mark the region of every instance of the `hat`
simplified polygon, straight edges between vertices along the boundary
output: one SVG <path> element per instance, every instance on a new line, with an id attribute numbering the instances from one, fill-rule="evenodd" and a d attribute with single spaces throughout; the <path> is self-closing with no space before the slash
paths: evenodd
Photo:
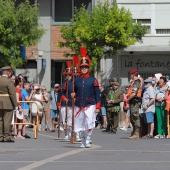
<path id="1" fill-rule="evenodd" d="M 81 47 L 80 50 L 81 55 L 82 57 L 80 61 L 80 67 L 85 66 L 89 67 L 90 65 L 91 60 L 90 59 L 86 54 L 87 54 L 87 51 L 85 47 Z"/>
<path id="2" fill-rule="evenodd" d="M 152 83 L 152 79 L 148 78 L 144 80 L 144 83 Z"/>
<path id="3" fill-rule="evenodd" d="M 66 70 L 62 73 L 65 75 L 72 75 L 72 71 L 71 68 L 66 68 Z"/>
<path id="4" fill-rule="evenodd" d="M 133 74 L 139 71 L 137 69 L 133 69 L 131 70 L 129 70 L 131 71 L 128 73 Z"/>
<path id="5" fill-rule="evenodd" d="M 89 67 L 90 66 L 90 62 L 89 58 L 85 57 L 83 57 L 80 62 L 80 67 L 85 66 Z"/>
<path id="6" fill-rule="evenodd" d="M 42 86 L 41 89 L 46 89 L 46 87 L 44 86 Z"/>
<path id="7" fill-rule="evenodd" d="M 34 84 L 34 90 L 40 89 L 40 86 L 36 84 L 35 86 Z"/>
<path id="8" fill-rule="evenodd" d="M 117 82 L 113 82 L 113 85 L 119 86 L 120 84 Z"/>
<path id="9" fill-rule="evenodd" d="M 60 86 L 59 84 L 55 84 L 54 87 L 56 88 Z"/>
<path id="10" fill-rule="evenodd" d="M 65 71 L 62 73 L 65 75 L 71 75 L 72 73 L 72 68 L 71 70 L 72 62 L 70 61 L 66 61 L 66 65 L 67 67 Z"/>
<path id="11" fill-rule="evenodd" d="M 110 83 L 111 82 L 115 82 L 116 81 L 114 77 L 113 78 L 109 78 Z"/>
<path id="12" fill-rule="evenodd" d="M 1 68 L 2 72 L 4 70 L 12 70 L 12 67 L 10 66 L 6 66 Z"/>

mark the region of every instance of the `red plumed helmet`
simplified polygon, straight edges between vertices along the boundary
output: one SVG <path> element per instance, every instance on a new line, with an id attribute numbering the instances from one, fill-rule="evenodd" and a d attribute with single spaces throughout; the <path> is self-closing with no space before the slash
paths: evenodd
<path id="1" fill-rule="evenodd" d="M 85 66 L 89 67 L 91 62 L 90 58 L 86 55 L 87 53 L 87 51 L 85 47 L 81 47 L 80 50 L 81 55 L 82 57 L 80 61 L 80 68 L 81 66 Z"/>
<path id="2" fill-rule="evenodd" d="M 65 71 L 62 73 L 65 75 L 72 75 L 72 71 L 71 66 L 72 68 L 72 62 L 70 61 L 66 61 L 66 65 L 67 67 Z"/>
<path id="3" fill-rule="evenodd" d="M 72 70 L 73 70 L 73 74 L 76 76 L 78 76 L 78 72 L 79 64 L 79 57 L 78 56 L 74 56 L 73 59 L 73 64 L 74 66 Z"/>

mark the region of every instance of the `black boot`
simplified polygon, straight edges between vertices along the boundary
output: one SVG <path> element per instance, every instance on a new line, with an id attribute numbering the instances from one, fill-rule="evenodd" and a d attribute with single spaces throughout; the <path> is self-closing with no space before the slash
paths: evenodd
<path id="1" fill-rule="evenodd" d="M 104 130 L 101 131 L 103 132 L 110 132 L 110 125 L 108 124 L 106 129 Z"/>

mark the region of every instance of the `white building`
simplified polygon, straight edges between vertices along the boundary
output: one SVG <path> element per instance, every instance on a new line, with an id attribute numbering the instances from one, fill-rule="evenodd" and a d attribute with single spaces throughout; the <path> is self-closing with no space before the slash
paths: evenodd
<path id="1" fill-rule="evenodd" d="M 148 27 L 148 34 L 144 37 L 142 42 L 139 42 L 134 45 L 129 47 L 121 52 L 119 56 L 112 58 L 106 56 L 101 62 L 101 76 L 100 80 L 104 85 L 108 78 L 113 76 L 121 80 L 121 84 L 124 85 L 128 83 L 128 71 L 134 68 L 138 68 L 140 75 L 146 77 L 153 74 L 157 72 L 161 72 L 165 74 L 170 74 L 170 45 L 170 18 L 169 20 L 170 12 L 170 0 L 110 0 L 110 2 L 116 2 L 119 7 L 124 7 L 132 12 L 132 16 L 136 21 L 136 22 L 140 21 Z M 28 63 L 25 69 L 16 70 L 16 74 L 21 73 L 28 77 L 29 81 L 37 83 L 38 82 L 46 86 L 48 90 L 56 83 L 62 83 L 62 78 L 61 74 L 64 67 L 64 63 L 66 59 L 63 55 L 63 49 L 58 48 L 56 45 L 57 40 L 60 40 L 61 38 L 59 30 L 61 24 L 69 24 L 69 20 L 73 15 L 73 11 L 75 6 L 79 7 L 84 2 L 87 6 L 87 10 L 91 10 L 93 6 L 97 3 L 97 0 L 70 0 L 69 2 L 64 0 L 37 0 L 40 5 L 39 7 L 40 11 L 40 21 L 43 25 L 46 30 L 46 34 L 42 38 L 37 47 L 30 47 L 27 53 Z M 42 59 L 46 59 L 46 69 L 42 68 Z M 103 2 L 106 0 L 101 0 L 99 1 Z M 30 0 L 31 3 L 35 0 Z"/>
<path id="2" fill-rule="evenodd" d="M 128 71 L 134 68 L 138 69 L 141 76 L 145 78 L 149 76 L 153 76 L 157 72 L 161 72 L 166 75 L 166 74 L 170 75 L 170 18 L 169 20 L 170 12 L 170 0 L 115 0 L 119 7 L 124 7 L 130 10 L 133 18 L 136 22 L 140 21 L 148 27 L 147 33 L 143 39 L 143 41 L 129 47 L 120 53 L 120 55 L 113 59 L 107 58 L 101 63 L 105 65 L 102 71 L 106 72 L 105 79 L 107 79 L 110 75 L 118 78 L 122 80 L 121 82 L 123 86 L 128 83 Z"/>

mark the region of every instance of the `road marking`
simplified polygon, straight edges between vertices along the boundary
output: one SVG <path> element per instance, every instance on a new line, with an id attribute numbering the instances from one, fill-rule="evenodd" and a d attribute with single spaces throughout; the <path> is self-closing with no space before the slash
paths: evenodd
<path id="1" fill-rule="evenodd" d="M 61 140 L 65 141 L 69 141 L 71 140 L 67 140 L 63 138 L 59 138 L 54 136 L 42 134 L 39 133 L 38 135 L 46 137 L 53 138 L 55 140 Z M 29 131 L 29 133 L 34 134 L 34 133 Z M 76 141 L 73 143 L 79 143 L 81 142 L 76 142 Z"/>
<path id="2" fill-rule="evenodd" d="M 51 162 L 64 163 L 98 163 L 96 164 L 100 163 L 102 164 L 105 163 L 170 163 L 170 161 L 60 161 L 54 160 L 52 161 L 48 161 L 47 163 Z M 0 161 L 0 163 L 35 163 L 35 161 Z M 26 168 L 26 167 L 31 166 L 29 165 L 27 166 L 26 165 L 25 168 Z M 44 165 L 42 164 L 38 166 Z M 19 168 L 22 169 L 24 168 L 23 166 L 23 168 Z M 35 166 L 34 168 L 36 168 Z"/>
<path id="3" fill-rule="evenodd" d="M 62 150 L 60 151 L 64 150 L 63 151 L 67 149 L 39 149 L 25 148 L 20 148 L 14 149 L 10 148 L 12 149 L 0 149 L 0 151 L 20 151 L 18 152 L 24 151 L 28 151 L 26 150 L 31 151 L 59 151 Z"/>
<path id="4" fill-rule="evenodd" d="M 152 150 L 93 150 L 93 152 L 136 152 L 149 153 L 170 153 L 170 151 L 166 151 Z"/>
<path id="5" fill-rule="evenodd" d="M 88 150 L 100 148 L 102 146 L 94 145 L 90 148 L 82 148 L 74 150 L 64 153 L 51 157 L 43 159 L 44 160 L 37 161 L 27 166 L 25 166 L 21 168 L 17 169 L 18 170 L 26 170 L 24 169 L 30 170 L 41 166 L 47 163 L 55 161 L 65 157 L 73 155 L 81 152 L 88 151 Z"/>
<path id="6" fill-rule="evenodd" d="M 59 139 L 57 137 L 49 135 L 42 134 L 38 133 L 38 137 L 40 135 L 41 136 L 48 137 L 56 139 Z M 27 131 L 29 132 L 27 133 L 34 134 L 34 132 Z M 61 137 L 60 139 L 62 139 Z"/>
<path id="7" fill-rule="evenodd" d="M 0 161 L 0 163 L 32 163 L 36 161 L 34 161 Z"/>
<path id="8" fill-rule="evenodd" d="M 100 163 L 102 164 L 105 163 L 170 163 L 170 161 L 105 161 L 101 160 L 103 161 L 52 161 L 54 162 L 63 163 L 67 162 L 65 163 L 98 163 L 96 164 Z"/>

